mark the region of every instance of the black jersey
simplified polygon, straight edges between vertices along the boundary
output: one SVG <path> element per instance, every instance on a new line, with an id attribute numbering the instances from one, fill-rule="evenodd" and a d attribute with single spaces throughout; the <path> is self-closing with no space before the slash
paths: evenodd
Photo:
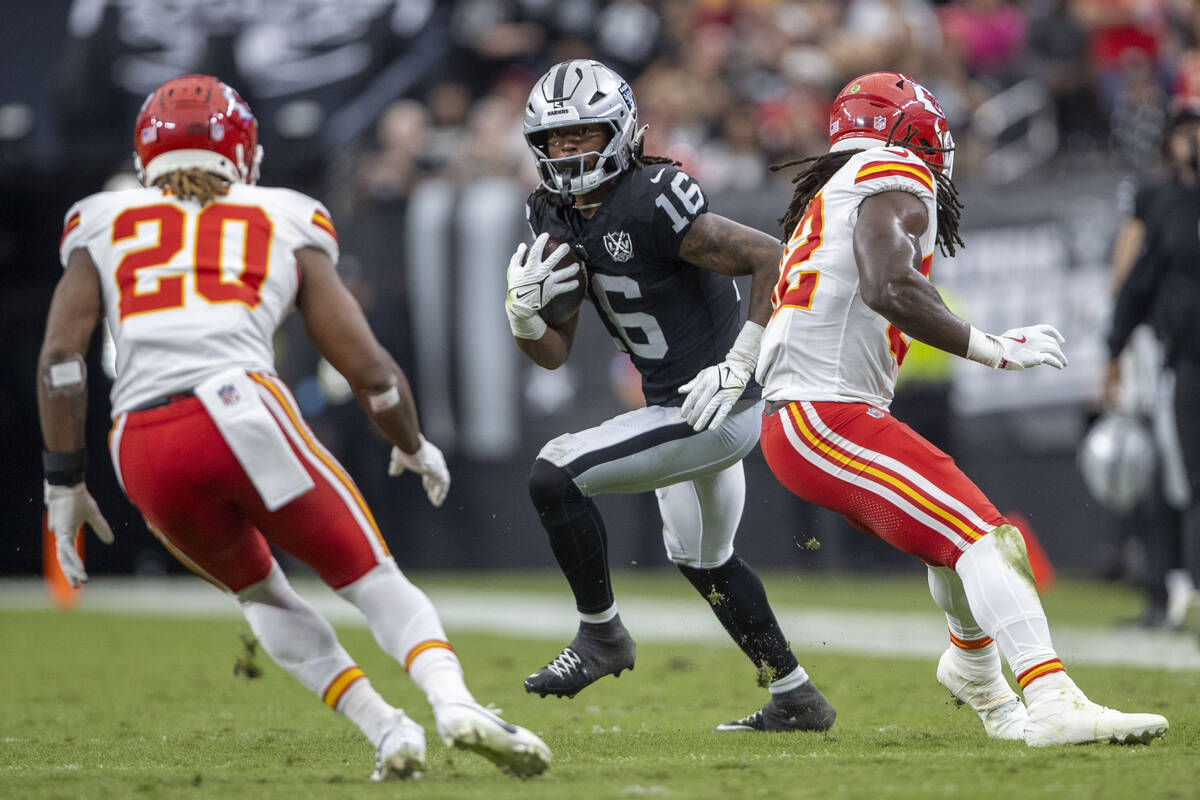
<path id="1" fill-rule="evenodd" d="M 1111 356 L 1119 355 L 1134 327 L 1149 320 L 1167 347 L 1168 361 L 1174 362 L 1183 357 L 1200 361 L 1200 264 L 1200 188 L 1184 187 L 1175 181 L 1161 186 L 1142 203 L 1142 219 L 1146 227 L 1144 250 L 1133 266 L 1119 293 L 1108 342 Z"/>
<path id="2" fill-rule="evenodd" d="M 737 290 L 731 278 L 694 265 L 678 257 L 681 242 L 695 218 L 707 210 L 707 201 L 696 180 L 670 165 L 659 164 L 633 169 L 620 176 L 593 217 L 588 219 L 572 207 L 558 206 L 541 194 L 530 195 L 526 212 L 534 236 L 544 232 L 583 247 L 589 280 L 588 296 L 618 348 L 628 353 L 642 377 L 642 388 L 647 404 L 671 406 L 683 403 L 677 389 L 705 367 L 722 361 L 736 338 L 741 322 Z M 757 398 L 762 391 L 753 380 L 742 397 Z"/>

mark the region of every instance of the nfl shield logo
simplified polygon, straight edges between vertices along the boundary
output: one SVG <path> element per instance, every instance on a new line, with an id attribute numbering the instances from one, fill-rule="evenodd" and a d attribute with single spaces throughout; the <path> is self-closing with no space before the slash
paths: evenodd
<path id="1" fill-rule="evenodd" d="M 217 394 L 225 406 L 231 406 L 239 402 L 240 396 L 236 388 L 232 384 L 228 384 L 221 387 L 217 390 Z"/>
<path id="2" fill-rule="evenodd" d="M 618 262 L 625 262 L 630 260 L 633 256 L 632 244 L 630 235 L 624 231 L 613 233 L 608 233 L 604 234 L 603 239 L 604 244 L 608 252 L 613 259 Z"/>
<path id="3" fill-rule="evenodd" d="M 633 101 L 633 94 L 630 86 L 626 83 L 621 86 L 620 91 L 622 98 L 629 109 L 633 109 L 634 106 Z"/>
<path id="4" fill-rule="evenodd" d="M 881 131 L 885 129 L 887 124 L 886 118 L 881 116 L 875 116 L 873 122 L 873 126 L 875 130 Z"/>

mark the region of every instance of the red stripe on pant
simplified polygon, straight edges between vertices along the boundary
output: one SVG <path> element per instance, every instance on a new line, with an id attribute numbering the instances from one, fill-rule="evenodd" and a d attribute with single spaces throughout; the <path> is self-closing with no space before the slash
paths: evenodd
<path id="1" fill-rule="evenodd" d="M 835 443 L 827 435 L 815 432 L 805 416 L 800 422 L 786 417 L 797 403 L 764 418 L 760 446 L 770 468 L 783 485 L 799 497 L 839 513 L 857 527 L 931 564 L 954 567 L 963 549 L 975 538 L 1006 521 L 977 487 L 959 470 L 952 459 L 892 416 L 862 403 L 811 402 L 823 426 L 865 451 L 855 453 Z M 879 459 L 893 459 L 975 514 L 985 527 L 973 523 L 962 513 Z M 799 423 L 807 424 L 810 435 L 818 437 L 824 448 L 806 439 Z M 791 425 L 799 444 L 790 439 L 784 425 Z M 846 464 L 844 456 L 856 463 Z"/>

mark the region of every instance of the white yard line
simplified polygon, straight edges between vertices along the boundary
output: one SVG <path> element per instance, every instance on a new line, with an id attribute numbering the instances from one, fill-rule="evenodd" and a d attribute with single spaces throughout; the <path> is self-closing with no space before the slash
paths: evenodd
<path id="1" fill-rule="evenodd" d="M 801 609 L 787 606 L 775 606 L 780 623 L 802 661 L 805 650 L 935 659 L 947 644 L 944 618 L 937 613 L 897 613 Z M 517 592 L 466 590 L 439 587 L 427 590 L 449 631 L 509 634 L 567 642 L 578 622 L 573 609 L 558 596 Z M 235 600 L 204 583 L 187 577 L 156 579 L 96 578 L 83 591 L 78 608 L 89 611 L 174 617 L 227 618 L 240 615 Z M 1154 631 L 1052 626 L 1055 645 L 1067 663 L 1132 666 L 1185 671 L 1200 670 L 1200 643 L 1195 635 L 1175 635 Z M 720 642 L 726 639 L 725 632 L 703 603 L 624 596 L 619 602 L 622 618 L 637 640 Z M 335 625 L 366 626 L 355 608 L 317 582 L 296 581 L 296 589 Z M 0 581 L 0 610 L 45 609 L 50 607 L 40 579 L 4 579 Z"/>

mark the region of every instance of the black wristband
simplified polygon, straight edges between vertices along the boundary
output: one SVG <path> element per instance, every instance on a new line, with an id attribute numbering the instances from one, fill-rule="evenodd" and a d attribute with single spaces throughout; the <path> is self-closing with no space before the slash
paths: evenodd
<path id="1" fill-rule="evenodd" d="M 85 447 L 76 451 L 65 453 L 43 450 L 42 456 L 45 479 L 50 485 L 71 486 L 83 482 L 85 477 L 87 464 L 87 451 Z"/>

